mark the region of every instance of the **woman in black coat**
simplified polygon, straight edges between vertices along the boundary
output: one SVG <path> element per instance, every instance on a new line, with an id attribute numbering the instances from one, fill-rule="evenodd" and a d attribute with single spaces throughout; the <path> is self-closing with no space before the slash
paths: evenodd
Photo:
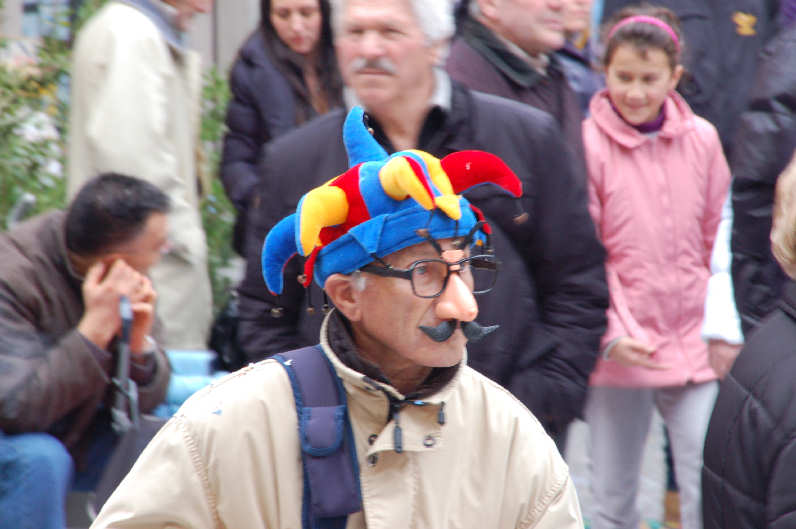
<path id="1" fill-rule="evenodd" d="M 341 104 L 342 85 L 334 55 L 330 22 L 330 8 L 327 0 L 261 0 L 260 24 L 242 46 L 230 72 L 230 86 L 232 97 L 227 110 L 226 122 L 228 129 L 224 142 L 220 173 L 227 195 L 238 212 L 233 247 L 242 255 L 247 211 L 258 176 L 257 169 L 263 144 L 294 128 L 298 125 Z"/>
<path id="2" fill-rule="evenodd" d="M 777 306 L 749 336 L 731 371 L 722 383 L 706 437 L 702 479 L 704 529 L 759 528 L 796 528 L 796 395 L 796 281 L 792 280 L 785 285 L 782 298 Z M 796 155 L 777 183 L 773 229 L 771 234 L 772 250 L 779 263 L 791 279 L 796 278 Z"/>

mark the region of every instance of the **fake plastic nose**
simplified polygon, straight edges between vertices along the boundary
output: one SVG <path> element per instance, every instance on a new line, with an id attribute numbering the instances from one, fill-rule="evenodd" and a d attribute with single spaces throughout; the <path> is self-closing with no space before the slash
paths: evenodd
<path id="1" fill-rule="evenodd" d="M 452 273 L 449 278 L 445 289 L 439 297 L 437 301 L 436 310 L 436 314 L 440 319 L 446 320 L 472 321 L 477 317 L 478 311 L 477 303 L 471 290 L 458 273 Z"/>

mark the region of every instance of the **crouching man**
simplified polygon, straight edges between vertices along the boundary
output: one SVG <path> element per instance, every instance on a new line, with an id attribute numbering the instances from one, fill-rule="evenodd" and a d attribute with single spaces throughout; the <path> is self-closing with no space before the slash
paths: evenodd
<path id="1" fill-rule="evenodd" d="M 522 214 L 513 198 L 521 195 L 520 181 L 499 158 L 480 151 L 458 151 L 440 160 L 422 151 L 401 151 L 389 157 L 364 128 L 361 108 L 353 109 L 343 130 L 351 169 L 304 195 L 296 211 L 271 229 L 263 247 L 263 272 L 269 289 L 278 294 L 284 288 L 283 265 L 297 253 L 306 258 L 301 282 L 307 285 L 314 278 L 333 304 L 322 326 L 319 345 L 248 366 L 192 397 L 149 445 L 132 470 L 105 505 L 92 528 L 339 527 L 397 528 L 402 527 L 583 528 L 574 485 L 554 443 L 531 413 L 506 390 L 466 366 L 466 342 L 479 339 L 496 328 L 475 323 L 478 310 L 475 295 L 489 292 L 498 274 L 499 262 L 491 249 L 488 226 L 460 193 L 476 185 L 489 184 Z M 315 357 L 339 390 L 343 404 L 336 433 L 351 458 L 329 459 L 316 428 L 329 408 L 309 408 L 309 400 L 324 378 L 318 370 L 303 387 L 300 365 Z M 346 488 L 353 483 L 354 506 L 333 512 Z M 353 480 L 339 479 L 340 465 L 348 465 Z"/>

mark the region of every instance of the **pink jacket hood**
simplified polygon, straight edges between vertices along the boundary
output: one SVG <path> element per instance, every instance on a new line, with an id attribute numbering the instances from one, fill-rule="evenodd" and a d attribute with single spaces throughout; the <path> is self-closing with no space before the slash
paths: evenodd
<path id="1" fill-rule="evenodd" d="M 607 90 L 605 89 L 595 95 L 590 102 L 590 115 L 597 127 L 614 141 L 629 149 L 633 149 L 652 139 L 652 136 L 641 133 L 622 119 L 612 107 Z M 671 92 L 665 103 L 666 118 L 658 136 L 670 139 L 681 136 L 694 129 L 695 125 L 694 120 L 695 116 L 685 100 L 677 92 Z"/>

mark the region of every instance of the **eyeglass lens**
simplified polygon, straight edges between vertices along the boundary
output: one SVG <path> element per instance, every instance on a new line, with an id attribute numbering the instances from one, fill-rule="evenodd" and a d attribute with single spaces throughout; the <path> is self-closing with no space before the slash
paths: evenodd
<path id="1" fill-rule="evenodd" d="M 446 261 L 433 259 L 418 261 L 411 268 L 411 277 L 413 289 L 415 294 L 422 297 L 434 297 L 442 292 L 446 284 L 446 279 L 449 273 L 449 265 Z M 486 256 L 473 256 L 458 263 L 460 268 L 456 271 L 474 294 L 487 292 L 493 287 L 497 276 L 497 264 L 493 258 Z"/>

